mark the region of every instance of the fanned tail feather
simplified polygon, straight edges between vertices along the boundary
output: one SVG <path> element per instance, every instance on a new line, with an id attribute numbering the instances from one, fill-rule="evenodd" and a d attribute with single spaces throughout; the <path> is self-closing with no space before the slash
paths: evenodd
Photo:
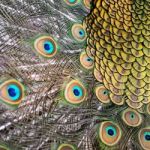
<path id="1" fill-rule="evenodd" d="M 105 77 L 100 74 L 98 67 L 103 68 L 103 64 L 110 60 L 101 63 L 97 60 L 101 58 L 100 53 L 95 50 L 104 51 L 97 43 L 103 39 L 96 30 L 104 27 L 101 24 L 105 25 L 100 20 L 99 16 L 107 18 L 107 11 L 99 13 L 98 8 L 102 2 L 102 6 L 106 8 L 106 3 L 111 3 L 111 9 L 114 8 L 112 0 L 95 0 L 93 1 L 87 0 L 8 0 L 1 0 L 0 7 L 0 103 L 0 149 L 9 150 L 96 150 L 100 149 L 105 150 L 136 150 L 149 150 L 150 130 L 149 124 L 150 122 L 149 111 L 150 104 L 145 105 L 138 110 L 131 108 L 126 104 L 118 105 L 114 104 L 111 100 L 111 90 L 108 90 L 106 81 L 110 79 L 104 71 Z M 118 95 L 115 100 L 122 101 Z M 126 95 L 122 98 L 126 100 Z"/>

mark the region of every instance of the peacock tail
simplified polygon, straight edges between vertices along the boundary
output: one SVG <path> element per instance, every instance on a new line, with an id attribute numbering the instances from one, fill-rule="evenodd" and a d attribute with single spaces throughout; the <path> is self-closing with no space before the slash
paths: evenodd
<path id="1" fill-rule="evenodd" d="M 47 0 L 0 0 L 0 150 L 150 150 L 150 0 Z"/>

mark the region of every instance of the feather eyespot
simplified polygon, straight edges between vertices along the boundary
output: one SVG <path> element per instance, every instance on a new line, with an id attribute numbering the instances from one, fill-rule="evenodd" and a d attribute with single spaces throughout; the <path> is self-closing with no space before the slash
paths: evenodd
<path id="1" fill-rule="evenodd" d="M 73 145 L 69 144 L 61 144 L 58 148 L 57 150 L 77 150 Z"/>
<path id="2" fill-rule="evenodd" d="M 84 86 L 77 80 L 73 80 L 69 82 L 66 87 L 64 92 L 65 98 L 67 101 L 73 104 L 78 104 L 84 101 L 86 96 L 86 90 Z"/>
<path id="3" fill-rule="evenodd" d="M 87 56 L 86 52 L 82 52 L 80 56 L 80 62 L 83 67 L 87 69 L 92 69 L 94 66 L 93 58 L 92 60 L 91 58 Z"/>
<path id="4" fill-rule="evenodd" d="M 139 141 L 141 145 L 144 150 L 149 150 L 150 148 L 150 127 L 146 127 L 146 128 L 141 129 L 138 135 Z"/>
<path id="5" fill-rule="evenodd" d="M 90 9 L 91 5 L 91 0 L 85 0 L 83 1 L 86 8 Z"/>
<path id="6" fill-rule="evenodd" d="M 70 6 L 74 6 L 74 5 L 78 4 L 78 0 L 64 0 L 66 4 Z"/>
<path id="7" fill-rule="evenodd" d="M 123 113 L 122 118 L 125 123 L 130 126 L 134 127 L 139 126 L 142 122 L 142 118 L 141 114 L 140 114 L 136 111 L 132 109 L 128 108 L 127 109 L 123 111 Z"/>
<path id="8" fill-rule="evenodd" d="M 42 56 L 47 57 L 45 58 L 50 58 L 56 55 L 56 54 L 58 50 L 56 41 L 51 37 L 49 36 L 43 36 L 38 38 L 37 38 L 34 43 L 34 47 L 37 52 Z"/>
<path id="9" fill-rule="evenodd" d="M 74 24 L 72 27 L 71 32 L 73 36 L 77 41 L 81 42 L 85 41 L 86 37 L 87 37 L 86 32 L 82 25 L 80 24 Z"/>
<path id="10" fill-rule="evenodd" d="M 12 106 L 16 106 L 19 105 L 24 97 L 24 88 L 22 84 L 18 81 L 14 79 L 9 79 L 11 80 L 8 80 L 4 82 L 0 85 L 0 97 L 1 101 L 7 104 Z"/>
<path id="11" fill-rule="evenodd" d="M 102 85 L 100 85 L 96 87 L 95 92 L 98 99 L 99 100 L 103 103 L 109 103 L 110 101 L 109 95 L 109 91 Z"/>
<path id="12" fill-rule="evenodd" d="M 117 144 L 121 138 L 121 130 L 119 126 L 114 123 L 110 121 L 104 121 L 106 122 L 102 122 L 100 126 L 99 135 L 100 138 L 103 143 L 109 146 L 113 146 Z"/>

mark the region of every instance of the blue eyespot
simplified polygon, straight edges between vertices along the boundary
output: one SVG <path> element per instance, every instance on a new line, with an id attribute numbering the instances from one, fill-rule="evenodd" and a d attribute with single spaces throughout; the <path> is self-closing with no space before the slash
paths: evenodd
<path id="1" fill-rule="evenodd" d="M 73 3 L 77 0 L 69 0 L 70 3 Z"/>
<path id="2" fill-rule="evenodd" d="M 109 125 L 106 129 L 106 131 L 109 136 L 116 136 L 117 132 L 116 134 L 116 129 L 114 127 L 110 126 Z"/>
<path id="3" fill-rule="evenodd" d="M 109 93 L 109 91 L 108 90 L 104 90 L 103 93 L 104 95 L 108 95 Z"/>
<path id="4" fill-rule="evenodd" d="M 90 57 L 89 57 L 88 56 L 87 61 L 90 61 L 88 62 L 93 61 Z"/>
<path id="5" fill-rule="evenodd" d="M 150 132 L 144 132 L 144 137 L 146 141 L 150 141 Z"/>
<path id="6" fill-rule="evenodd" d="M 52 42 L 48 41 L 47 41 L 45 42 L 44 43 L 44 49 L 46 53 L 50 54 L 54 52 L 54 46 Z"/>
<path id="7" fill-rule="evenodd" d="M 81 88 L 78 86 L 74 86 L 73 88 L 73 92 L 76 97 L 80 97 L 83 96 L 83 92 L 82 88 Z"/>
<path id="8" fill-rule="evenodd" d="M 134 119 L 135 117 L 135 115 L 132 111 L 130 114 L 130 119 Z"/>
<path id="9" fill-rule="evenodd" d="M 7 89 L 7 92 L 9 96 L 11 99 L 11 100 L 15 101 L 18 100 L 21 94 L 20 88 L 16 85 L 14 84 L 10 85 L 9 85 Z"/>
<path id="10" fill-rule="evenodd" d="M 85 35 L 85 31 L 82 29 L 79 30 L 79 35 L 82 37 L 86 36 Z"/>

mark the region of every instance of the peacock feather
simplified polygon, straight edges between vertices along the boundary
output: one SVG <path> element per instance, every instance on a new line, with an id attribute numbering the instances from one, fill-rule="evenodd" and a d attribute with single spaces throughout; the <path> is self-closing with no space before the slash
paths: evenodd
<path id="1" fill-rule="evenodd" d="M 150 150 L 150 0 L 0 0 L 0 150 Z"/>

